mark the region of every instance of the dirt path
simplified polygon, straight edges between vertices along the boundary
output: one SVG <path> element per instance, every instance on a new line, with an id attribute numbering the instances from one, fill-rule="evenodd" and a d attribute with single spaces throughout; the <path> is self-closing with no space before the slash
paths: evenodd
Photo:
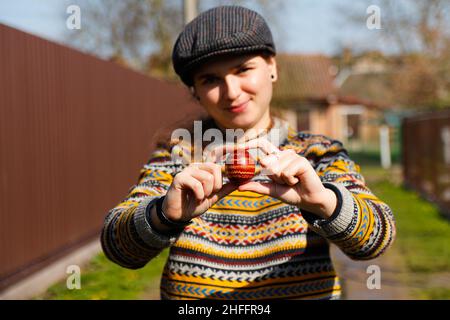
<path id="1" fill-rule="evenodd" d="M 411 275 L 407 271 L 402 258 L 394 241 L 394 245 L 378 258 L 367 261 L 355 261 L 348 258 L 336 245 L 331 245 L 331 255 L 337 272 L 341 280 L 343 289 L 343 299 L 354 300 L 396 300 L 413 299 L 411 292 L 413 288 L 410 283 Z M 402 174 L 401 166 L 396 165 L 386 172 L 378 170 L 376 172 L 372 172 L 367 168 L 366 182 L 370 185 L 379 180 L 383 180 L 387 179 L 396 185 L 401 185 L 402 179 Z M 372 265 L 378 266 L 381 274 L 381 285 L 380 289 L 369 289 L 367 283 L 369 277 L 373 274 L 368 267 Z"/>
<path id="2" fill-rule="evenodd" d="M 160 279 L 158 278 L 151 282 L 151 283 L 146 289 L 143 293 L 138 299 L 141 300 L 160 300 Z"/>
<path id="3" fill-rule="evenodd" d="M 383 255 L 375 259 L 367 261 L 356 261 L 352 260 L 343 254 L 336 246 L 331 245 L 331 254 L 337 272 L 341 280 L 343 289 L 343 294 L 342 298 L 348 300 L 399 300 L 412 299 L 410 286 L 405 286 L 408 275 L 401 259 L 395 247 L 395 245 L 391 248 Z M 368 278 L 372 276 L 372 273 L 368 267 L 374 265 L 379 267 L 381 278 L 379 289 L 369 289 L 367 284 Z"/>

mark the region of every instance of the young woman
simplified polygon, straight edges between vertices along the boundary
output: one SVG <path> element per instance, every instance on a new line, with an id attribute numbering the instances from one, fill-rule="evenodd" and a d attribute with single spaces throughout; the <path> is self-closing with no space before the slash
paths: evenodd
<path id="1" fill-rule="evenodd" d="M 341 142 L 323 136 L 294 131 L 285 121 L 272 115 L 270 107 L 274 82 L 278 78 L 274 46 L 270 30 L 263 18 L 255 12 L 239 6 L 222 6 L 204 12 L 185 27 L 174 46 L 173 63 L 177 73 L 209 115 L 208 127 L 225 134 L 227 130 L 243 130 L 236 145 L 219 144 L 203 153 L 202 161 L 193 160 L 191 144 L 173 143 L 167 148 L 158 148 L 141 171 L 138 184 L 132 188 L 126 199 L 110 211 L 106 218 L 101 240 L 105 254 L 113 261 L 126 268 L 141 268 L 166 248 L 171 248 L 161 281 L 161 298 L 166 299 L 299 299 L 339 299 L 341 287 L 329 256 L 329 242 L 336 244 L 344 253 L 356 260 L 376 258 L 390 246 L 395 236 L 395 224 L 391 210 L 367 188 L 357 166 L 349 157 Z M 243 184 L 234 183 L 224 174 L 219 151 L 229 152 L 236 149 L 241 150 L 262 149 L 258 164 L 266 174 L 259 174 Z M 188 161 L 174 160 L 174 154 L 181 155 Z"/>

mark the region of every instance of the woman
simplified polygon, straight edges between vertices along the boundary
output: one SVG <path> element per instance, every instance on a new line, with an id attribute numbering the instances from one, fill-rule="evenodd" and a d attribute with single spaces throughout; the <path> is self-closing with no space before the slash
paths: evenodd
<path id="1" fill-rule="evenodd" d="M 224 6 L 205 11 L 185 27 L 174 46 L 173 61 L 175 70 L 210 116 L 209 123 L 221 133 L 231 129 L 240 129 L 245 132 L 232 147 L 242 151 L 258 148 L 263 152 L 259 164 L 266 174 L 256 175 L 252 180 L 239 185 L 224 176 L 220 160 L 221 151 L 230 152 L 230 144 L 226 143 L 207 150 L 202 161 L 192 160 L 192 147 L 181 142 L 168 148 L 158 148 L 142 170 L 138 183 L 123 202 L 108 213 L 102 235 L 102 244 L 105 254 L 113 261 L 126 268 L 141 268 L 164 249 L 170 247 L 170 253 L 161 279 L 161 298 L 166 299 L 242 299 L 299 298 L 330 299 L 339 298 L 341 288 L 329 256 L 329 242 L 333 242 L 352 259 L 371 259 L 380 255 L 391 245 L 395 236 L 394 218 L 389 207 L 370 192 L 359 172 L 359 167 L 351 160 L 340 142 L 323 136 L 293 131 L 285 121 L 271 115 L 272 87 L 278 76 L 271 32 L 262 17 L 253 11 L 237 6 Z M 183 155 L 184 163 L 174 160 L 173 154 Z"/>

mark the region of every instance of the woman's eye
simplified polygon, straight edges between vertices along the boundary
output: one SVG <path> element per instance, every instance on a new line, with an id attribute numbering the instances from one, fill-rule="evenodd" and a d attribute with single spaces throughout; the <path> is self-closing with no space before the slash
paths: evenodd
<path id="1" fill-rule="evenodd" d="M 203 84 L 210 84 L 215 83 L 215 82 L 217 79 L 218 78 L 210 77 L 208 78 L 206 78 L 203 82 Z"/>
<path id="2" fill-rule="evenodd" d="M 240 73 L 244 73 L 250 70 L 252 68 L 246 67 L 242 68 L 237 71 Z"/>

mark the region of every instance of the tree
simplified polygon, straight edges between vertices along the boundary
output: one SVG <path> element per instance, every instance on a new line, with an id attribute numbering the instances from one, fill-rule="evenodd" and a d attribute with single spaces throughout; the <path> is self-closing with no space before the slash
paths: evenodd
<path id="1" fill-rule="evenodd" d="M 363 7 L 375 4 L 380 6 L 382 31 L 376 33 L 383 39 L 386 48 L 397 52 L 396 63 L 390 64 L 396 67 L 392 73 L 393 83 L 392 90 L 397 93 L 397 102 L 403 106 L 428 108 L 444 106 L 450 107 L 450 44 L 450 21 L 447 17 L 450 13 L 450 2 L 446 0 L 400 0 L 396 1 L 384 0 L 377 1 L 366 1 L 358 8 L 359 14 L 353 12 L 343 14 L 347 21 L 360 25 L 364 23 L 367 17 L 361 14 Z"/>
<path id="2" fill-rule="evenodd" d="M 113 61 L 126 61 L 130 67 L 153 76 L 171 79 L 176 79 L 171 62 L 172 46 L 183 27 L 183 0 L 128 0 L 116 1 L 113 6 L 110 0 L 100 0 L 94 1 L 80 0 L 79 5 L 82 11 L 83 19 L 83 25 L 80 31 L 71 36 L 69 40 L 71 44 L 83 50 Z M 230 4 L 239 4 L 254 8 L 272 20 L 276 20 L 276 13 L 280 8 L 281 0 L 239 0 L 233 1 L 209 0 L 207 1 L 199 1 L 199 10 L 202 11 L 217 5 Z"/>

